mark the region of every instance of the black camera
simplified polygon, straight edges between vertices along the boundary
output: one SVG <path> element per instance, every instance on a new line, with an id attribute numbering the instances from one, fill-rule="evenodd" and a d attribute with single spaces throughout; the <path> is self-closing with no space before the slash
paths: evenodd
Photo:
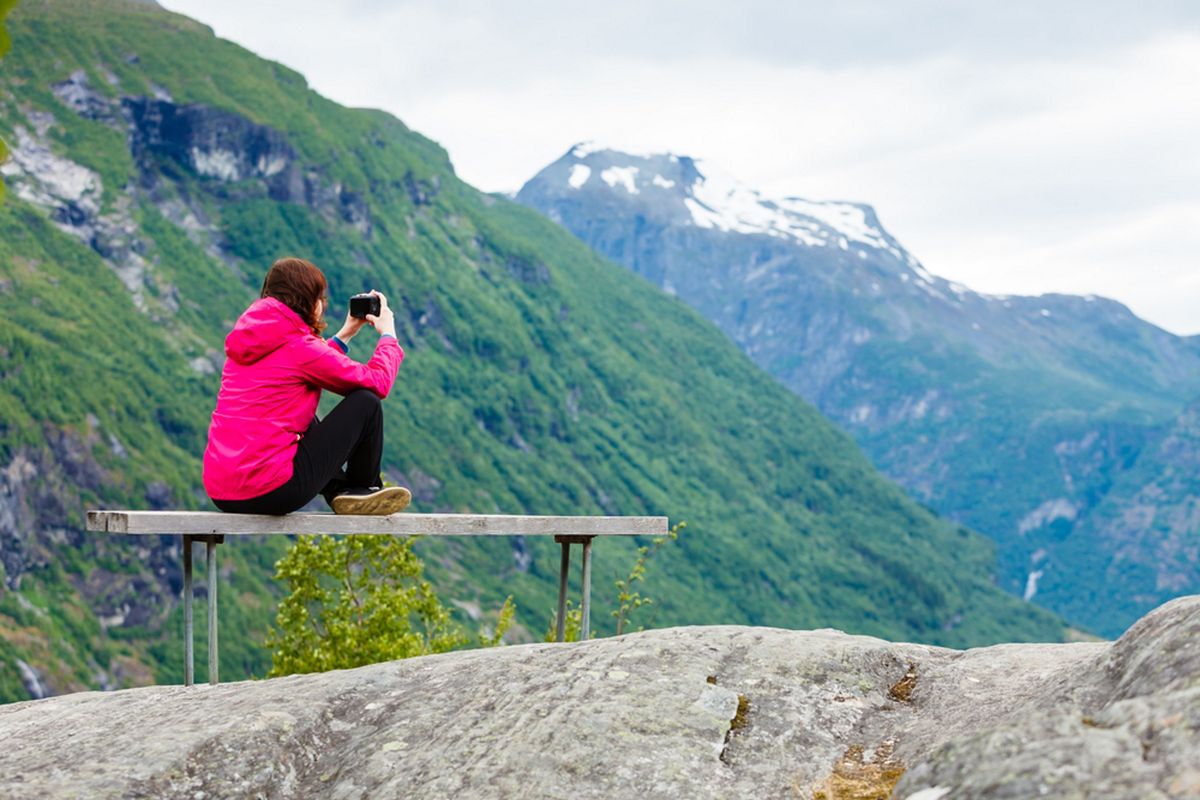
<path id="1" fill-rule="evenodd" d="M 376 295 L 368 293 L 355 294 L 350 299 L 350 316 L 357 318 L 364 318 L 369 315 L 378 316 L 381 310 L 380 298 Z"/>

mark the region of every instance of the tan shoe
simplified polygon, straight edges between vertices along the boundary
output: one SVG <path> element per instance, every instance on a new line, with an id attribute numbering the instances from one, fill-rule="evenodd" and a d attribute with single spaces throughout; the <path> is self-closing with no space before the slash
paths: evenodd
<path id="1" fill-rule="evenodd" d="M 405 510 L 412 500 L 411 492 L 407 488 L 393 486 L 382 488 L 364 488 L 350 489 L 336 496 L 331 503 L 334 512 L 340 515 L 389 515 Z"/>

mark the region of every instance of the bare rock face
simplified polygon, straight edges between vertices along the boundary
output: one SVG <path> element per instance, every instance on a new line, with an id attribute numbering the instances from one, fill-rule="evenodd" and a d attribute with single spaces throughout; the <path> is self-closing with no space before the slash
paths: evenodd
<path id="1" fill-rule="evenodd" d="M 1118 642 L 999 646 L 963 651 L 889 642 L 827 630 L 803 632 L 739 627 L 678 628 L 568 645 L 530 645 L 441 655 L 336 672 L 211 687 L 157 687 L 59 697 L 0 707 L 0 796 L 360 798 L 593 797 L 934 798 L 1180 798 L 1200 795 L 1200 596 L 1176 600 L 1145 617 Z"/>

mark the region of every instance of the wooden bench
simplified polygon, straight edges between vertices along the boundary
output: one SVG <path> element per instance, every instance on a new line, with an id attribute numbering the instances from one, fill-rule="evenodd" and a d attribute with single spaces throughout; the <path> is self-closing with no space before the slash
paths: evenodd
<path id="1" fill-rule="evenodd" d="M 206 542 L 208 604 L 209 682 L 218 684 L 217 586 L 216 547 L 229 535 L 283 534 L 472 536 L 553 536 L 561 546 L 561 553 L 557 615 L 557 641 L 563 641 L 571 544 L 582 544 L 582 618 L 580 639 L 587 639 L 590 632 L 591 545 L 595 536 L 659 536 L 667 534 L 667 517 L 532 516 L 404 513 L 387 516 L 341 516 L 328 513 L 298 513 L 282 516 L 230 514 L 217 512 L 88 510 L 86 527 L 88 531 L 128 535 L 183 535 L 184 676 L 186 686 L 194 682 L 193 633 L 192 542 Z"/>

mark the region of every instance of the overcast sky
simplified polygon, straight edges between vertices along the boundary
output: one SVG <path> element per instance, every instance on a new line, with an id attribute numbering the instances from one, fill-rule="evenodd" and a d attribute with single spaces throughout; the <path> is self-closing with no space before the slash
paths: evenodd
<path id="1" fill-rule="evenodd" d="M 576 142 L 590 140 L 637 152 L 676 152 L 708 161 L 768 194 L 870 202 L 887 228 L 933 272 L 986 292 L 1033 294 L 1050 291 L 1108 295 L 1176 334 L 1200 331 L 1200 2 L 1006 1 L 803 2 L 608 0 L 602 3 L 565 0 L 431 0 L 427 2 L 163 0 L 165 6 L 207 23 L 220 35 L 305 73 L 312 87 L 343 104 L 384 108 L 446 147 L 460 176 L 485 191 L 513 190 Z"/>

